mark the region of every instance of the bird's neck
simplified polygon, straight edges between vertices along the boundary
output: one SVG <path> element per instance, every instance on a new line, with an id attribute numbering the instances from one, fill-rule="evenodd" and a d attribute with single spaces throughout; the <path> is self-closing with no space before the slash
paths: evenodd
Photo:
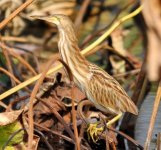
<path id="1" fill-rule="evenodd" d="M 78 46 L 77 39 L 75 35 L 75 33 L 70 33 L 63 31 L 59 31 L 59 44 L 58 42 L 59 51 L 61 55 L 63 61 L 67 64 L 71 71 L 75 79 L 76 78 L 78 79 L 76 80 L 81 80 L 83 83 L 83 78 L 84 80 L 87 76 L 89 72 L 88 66 L 88 62 L 80 52 L 80 50 Z"/>

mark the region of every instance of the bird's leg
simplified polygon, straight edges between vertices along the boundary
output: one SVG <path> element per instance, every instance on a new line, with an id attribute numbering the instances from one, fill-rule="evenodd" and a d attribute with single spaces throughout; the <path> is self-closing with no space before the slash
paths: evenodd
<path id="1" fill-rule="evenodd" d="M 117 121 L 122 117 L 122 113 L 120 113 L 112 119 L 106 123 L 106 125 L 107 127 L 111 125 Z"/>
<path id="2" fill-rule="evenodd" d="M 104 131 L 104 127 L 102 126 L 103 127 L 98 127 L 99 122 L 98 124 L 98 122 L 94 124 L 89 124 L 89 126 L 87 130 L 87 131 L 94 142 L 96 142 L 98 139 L 98 135 L 99 135 Z M 106 123 L 106 127 L 108 127 L 114 123 L 121 118 L 122 114 L 123 113 L 120 113 L 112 119 Z"/>

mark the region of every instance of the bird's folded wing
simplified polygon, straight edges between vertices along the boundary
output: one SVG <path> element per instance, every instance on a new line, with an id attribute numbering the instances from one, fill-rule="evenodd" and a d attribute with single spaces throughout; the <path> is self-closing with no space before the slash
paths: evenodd
<path id="1" fill-rule="evenodd" d="M 89 94 L 93 95 L 92 96 L 99 105 L 102 105 L 102 107 L 110 108 L 116 111 L 117 112 L 130 112 L 134 114 L 138 114 L 138 111 L 135 105 L 128 95 L 126 93 L 119 83 L 111 76 L 102 69 L 97 66 L 92 64 L 90 68 L 90 70 L 93 74 L 90 81 L 88 85 L 89 87 Z"/>

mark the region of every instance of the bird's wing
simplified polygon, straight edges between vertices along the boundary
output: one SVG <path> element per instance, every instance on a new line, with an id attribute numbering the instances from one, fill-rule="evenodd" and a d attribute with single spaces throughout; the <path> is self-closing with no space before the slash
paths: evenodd
<path id="1" fill-rule="evenodd" d="M 89 94 L 93 99 L 93 101 L 95 101 L 100 105 L 108 109 L 116 110 L 116 112 L 125 112 L 127 111 L 137 115 L 138 111 L 135 105 L 118 82 L 111 76 L 102 69 L 97 66 L 93 64 L 91 64 L 90 67 L 90 72 L 94 75 L 92 75 L 88 85 L 89 87 Z"/>

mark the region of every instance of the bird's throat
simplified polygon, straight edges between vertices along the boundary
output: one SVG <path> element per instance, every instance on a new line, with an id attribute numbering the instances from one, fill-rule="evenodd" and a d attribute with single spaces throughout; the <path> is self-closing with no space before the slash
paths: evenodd
<path id="1" fill-rule="evenodd" d="M 76 37 L 71 37 L 71 36 L 64 32 L 60 32 L 59 43 L 58 42 L 59 51 L 61 55 L 62 60 L 67 64 L 70 69 L 75 80 L 82 82 L 86 82 L 84 80 L 86 79 L 89 73 L 88 64 L 88 62 L 80 52 L 80 50 L 77 43 L 77 39 L 74 38 Z"/>

